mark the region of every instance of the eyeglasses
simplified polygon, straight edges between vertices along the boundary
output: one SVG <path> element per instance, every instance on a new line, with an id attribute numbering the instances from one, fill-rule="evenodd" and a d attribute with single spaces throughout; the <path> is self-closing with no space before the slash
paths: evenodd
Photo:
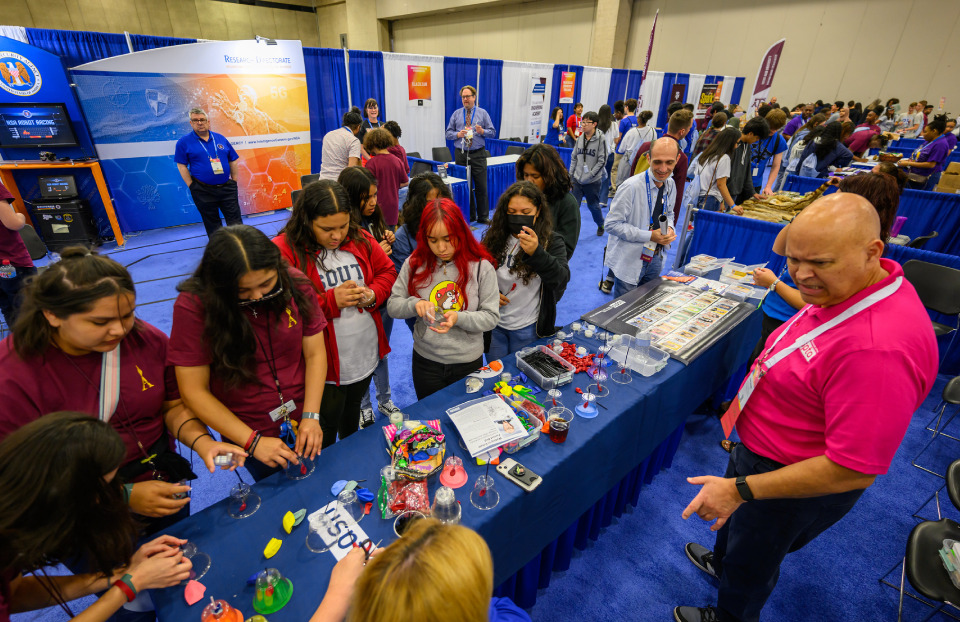
<path id="1" fill-rule="evenodd" d="M 203 124 L 208 122 L 208 120 L 206 119 L 192 119 L 189 121 L 193 124 Z"/>

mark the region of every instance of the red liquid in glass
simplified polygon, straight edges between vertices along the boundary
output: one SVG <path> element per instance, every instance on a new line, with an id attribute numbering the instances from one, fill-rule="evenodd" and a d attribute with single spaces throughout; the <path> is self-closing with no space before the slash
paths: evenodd
<path id="1" fill-rule="evenodd" d="M 569 423 L 561 418 L 557 417 L 552 417 L 549 421 L 549 439 L 555 443 L 561 443 L 565 442 L 568 433 Z"/>

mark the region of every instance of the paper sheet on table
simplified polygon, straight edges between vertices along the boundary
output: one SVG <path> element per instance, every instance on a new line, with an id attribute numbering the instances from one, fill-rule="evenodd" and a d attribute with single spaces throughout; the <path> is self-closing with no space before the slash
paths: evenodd
<path id="1" fill-rule="evenodd" d="M 525 438 L 528 434 L 513 410 L 498 395 L 491 395 L 467 402 L 446 410 L 461 437 L 471 457 L 476 457 L 492 449 L 512 441 Z"/>

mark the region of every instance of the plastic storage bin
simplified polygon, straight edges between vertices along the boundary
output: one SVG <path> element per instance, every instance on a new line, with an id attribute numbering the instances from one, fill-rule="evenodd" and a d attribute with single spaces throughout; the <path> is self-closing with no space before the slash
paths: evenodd
<path id="1" fill-rule="evenodd" d="M 572 382 L 575 370 L 574 366 L 561 357 L 550 348 L 543 345 L 532 348 L 526 348 L 522 349 L 516 353 L 516 363 L 518 368 L 532 381 L 542 388 L 546 390 L 558 387 Z M 539 351 L 558 362 L 566 371 L 556 376 L 545 377 L 536 369 L 521 358 L 534 351 Z"/>
<path id="2" fill-rule="evenodd" d="M 619 343 L 615 345 L 609 356 L 618 363 L 622 363 L 629 350 L 628 367 L 645 377 L 651 376 L 665 367 L 669 359 L 669 354 L 658 349 L 646 340 L 640 340 L 634 337 L 623 335 Z"/>

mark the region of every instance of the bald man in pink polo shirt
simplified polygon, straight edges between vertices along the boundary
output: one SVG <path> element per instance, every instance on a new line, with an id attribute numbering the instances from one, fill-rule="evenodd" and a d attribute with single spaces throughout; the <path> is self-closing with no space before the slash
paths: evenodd
<path id="1" fill-rule="evenodd" d="M 685 545 L 688 558 L 700 569 L 720 580 L 717 608 L 676 607 L 675 622 L 726 620 L 756 621 L 779 576 L 779 567 L 787 553 L 798 550 L 845 515 L 878 475 L 886 473 L 914 413 L 932 388 L 938 369 L 937 345 L 927 313 L 898 263 L 881 258 L 880 223 L 875 209 L 865 198 L 849 193 L 838 193 L 815 201 L 793 221 L 786 236 L 787 267 L 807 305 L 771 335 L 724 419 L 725 430 L 735 424 L 742 442 L 734 448 L 724 477 L 704 476 L 687 479 L 701 489 L 682 514 L 717 522 L 710 528 L 718 533 L 713 551 L 692 542 Z"/>

